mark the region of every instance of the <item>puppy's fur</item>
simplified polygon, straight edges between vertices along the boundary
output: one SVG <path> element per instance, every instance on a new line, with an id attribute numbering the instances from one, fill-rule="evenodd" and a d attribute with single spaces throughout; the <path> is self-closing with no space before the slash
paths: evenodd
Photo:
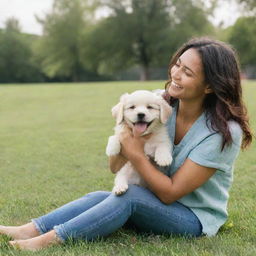
<path id="1" fill-rule="evenodd" d="M 167 166 L 171 164 L 172 160 L 172 154 L 171 156 L 172 148 L 165 124 L 171 112 L 171 108 L 163 98 L 159 94 L 144 90 L 139 90 L 129 94 L 122 95 L 118 104 L 112 108 L 112 115 L 116 118 L 115 135 L 109 137 L 106 153 L 109 156 L 117 155 L 121 149 L 119 137 L 126 124 L 132 129 L 136 129 L 141 132 L 141 136 L 152 133 L 152 135 L 145 144 L 144 150 L 146 155 L 155 160 L 156 163 L 160 166 Z M 146 186 L 144 181 L 134 169 L 131 163 L 127 162 L 117 173 L 113 190 L 116 195 L 120 195 L 126 192 L 128 188 L 128 184 L 134 184 L 142 186 Z"/>

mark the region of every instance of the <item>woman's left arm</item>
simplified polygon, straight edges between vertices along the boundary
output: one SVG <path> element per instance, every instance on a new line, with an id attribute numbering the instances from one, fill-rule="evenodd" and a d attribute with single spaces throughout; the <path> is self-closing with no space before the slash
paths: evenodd
<path id="1" fill-rule="evenodd" d="M 145 137 L 142 137 L 138 134 L 134 134 L 130 131 L 126 130 L 122 135 L 121 139 L 122 149 L 122 153 L 132 164 L 136 170 L 146 182 L 150 190 L 165 204 L 169 204 L 188 194 L 196 189 L 202 185 L 215 173 L 216 169 L 207 167 L 201 166 L 189 159 L 186 159 L 184 163 L 178 170 L 171 178 L 167 176 L 154 167 L 145 155 L 144 152 L 144 145 L 146 141 Z"/>

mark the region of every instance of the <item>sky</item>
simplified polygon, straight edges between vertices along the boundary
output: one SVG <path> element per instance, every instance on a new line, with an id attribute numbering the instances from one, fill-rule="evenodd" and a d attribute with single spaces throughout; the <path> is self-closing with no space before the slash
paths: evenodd
<path id="1" fill-rule="evenodd" d="M 36 34 L 42 34 L 42 28 L 40 24 L 36 20 L 35 15 L 38 15 L 40 17 L 44 17 L 44 14 L 50 11 L 52 4 L 54 0 L 0 0 L 0 28 L 3 28 L 6 20 L 11 17 L 14 17 L 18 19 L 21 26 L 22 31 L 27 33 Z"/>
<path id="2" fill-rule="evenodd" d="M 14 17 L 18 19 L 21 26 L 22 31 L 28 33 L 34 34 L 38 34 L 38 35 L 42 34 L 42 28 L 40 24 L 36 20 L 35 15 L 42 17 L 51 10 L 51 7 L 54 1 L 55 0 L 0 0 L 0 28 L 3 28 L 6 20 L 11 17 Z M 216 25 L 223 21 L 224 27 L 231 25 L 233 25 L 235 21 L 239 15 L 237 6 L 229 4 L 231 3 L 227 0 L 221 0 L 221 3 L 217 10 L 216 10 L 214 19 L 211 21 Z"/>

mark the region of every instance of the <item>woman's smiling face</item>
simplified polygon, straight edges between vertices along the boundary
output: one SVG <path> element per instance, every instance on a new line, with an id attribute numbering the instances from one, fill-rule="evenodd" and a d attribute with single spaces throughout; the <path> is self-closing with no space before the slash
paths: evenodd
<path id="1" fill-rule="evenodd" d="M 182 100 L 194 101 L 195 100 L 203 100 L 206 94 L 212 92 L 206 85 L 204 81 L 204 75 L 202 63 L 201 58 L 197 50 L 191 48 L 186 51 L 179 57 L 177 61 L 171 69 L 171 78 L 172 82 L 170 84 L 168 89 L 168 93 L 173 97 Z"/>

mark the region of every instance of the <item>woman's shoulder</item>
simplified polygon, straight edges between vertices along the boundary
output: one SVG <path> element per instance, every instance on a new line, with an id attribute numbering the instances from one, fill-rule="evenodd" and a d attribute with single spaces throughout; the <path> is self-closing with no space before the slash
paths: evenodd
<path id="1" fill-rule="evenodd" d="M 242 134 L 242 129 L 240 125 L 235 121 L 231 120 L 232 121 L 228 121 L 228 124 L 231 135 L 237 136 L 241 136 Z"/>
<path id="2" fill-rule="evenodd" d="M 232 144 L 240 147 L 242 139 L 243 133 L 241 126 L 235 121 L 233 120 L 231 120 L 227 122 L 227 123 L 232 139 Z M 204 129 L 208 131 L 205 133 L 209 135 L 205 136 L 210 139 L 211 137 L 211 140 L 216 142 L 217 141 L 222 144 L 223 136 L 221 133 L 213 129 L 211 125 L 208 122 L 208 125 L 206 125 L 205 124 Z"/>
<path id="3" fill-rule="evenodd" d="M 242 135 L 241 129 L 239 124 L 231 120 L 228 124 L 232 138 L 232 143 L 228 144 L 223 149 L 223 137 L 221 133 L 216 131 L 215 132 L 210 128 L 208 129 L 208 133 L 206 132 L 200 139 L 196 145 L 195 143 L 193 147 L 190 151 L 188 156 L 191 160 L 200 165 L 217 169 L 217 170 L 221 170 L 229 173 L 240 150 Z"/>
<path id="4" fill-rule="evenodd" d="M 204 114 L 197 126 L 195 127 L 194 134 L 192 134 L 192 138 L 198 142 L 200 143 L 204 141 L 210 142 L 214 144 L 222 144 L 223 138 L 222 134 L 214 129 L 211 124 L 209 120 Z M 228 121 L 228 126 L 232 139 L 232 143 L 238 146 L 242 145 L 241 144 L 243 133 L 241 127 L 236 121 L 230 120 L 232 121 Z"/>
<path id="5" fill-rule="evenodd" d="M 243 133 L 241 126 L 236 122 L 232 120 L 233 121 L 228 121 L 229 130 L 232 138 L 233 143 L 238 144 L 236 145 L 241 145 Z"/>
<path id="6" fill-rule="evenodd" d="M 240 125 L 240 124 L 233 120 L 229 120 L 227 123 L 229 130 L 231 134 L 231 136 L 242 136 L 242 129 Z M 210 118 L 209 119 L 205 113 L 204 116 L 204 120 L 201 120 L 206 124 L 203 127 L 211 133 L 216 133 L 216 131 L 213 127 L 211 123 Z"/>

